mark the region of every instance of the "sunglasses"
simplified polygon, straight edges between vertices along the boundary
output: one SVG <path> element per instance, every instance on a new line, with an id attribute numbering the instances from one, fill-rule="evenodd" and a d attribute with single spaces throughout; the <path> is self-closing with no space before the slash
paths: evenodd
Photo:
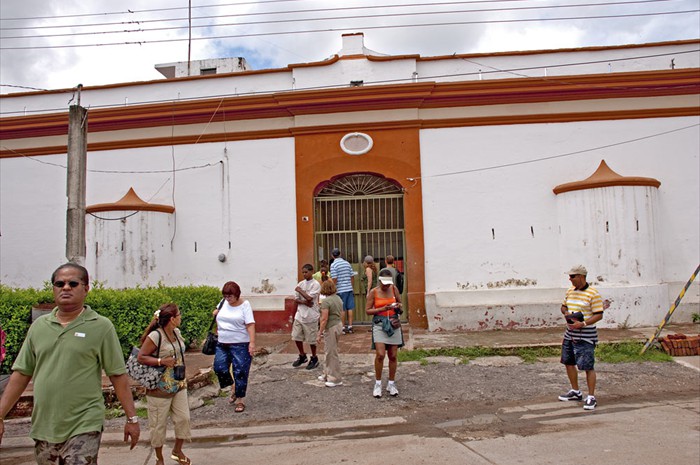
<path id="1" fill-rule="evenodd" d="M 54 287 L 59 288 L 64 288 L 67 283 L 71 288 L 75 288 L 82 284 L 84 284 L 83 283 L 75 281 L 67 281 L 69 282 L 61 281 L 55 281 L 53 284 Z"/>
<path id="2" fill-rule="evenodd" d="M 573 275 L 569 275 L 569 278 L 572 279 L 573 279 L 577 276 L 579 275 L 571 274 Z"/>

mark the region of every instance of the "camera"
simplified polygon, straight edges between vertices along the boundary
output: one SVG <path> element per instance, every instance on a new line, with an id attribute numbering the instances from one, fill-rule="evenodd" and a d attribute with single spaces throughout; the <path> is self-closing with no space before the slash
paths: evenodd
<path id="1" fill-rule="evenodd" d="M 173 367 L 173 378 L 178 381 L 180 381 L 184 380 L 186 375 L 185 372 L 185 365 L 177 365 Z"/>
<path id="2" fill-rule="evenodd" d="M 575 312 L 565 315 L 565 318 L 568 324 L 573 324 L 578 321 L 580 322 L 584 321 L 584 316 L 582 312 Z"/>

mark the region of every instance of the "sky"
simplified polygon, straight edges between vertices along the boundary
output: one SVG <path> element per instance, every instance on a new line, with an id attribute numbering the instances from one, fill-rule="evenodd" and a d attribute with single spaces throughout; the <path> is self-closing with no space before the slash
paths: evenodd
<path id="1" fill-rule="evenodd" d="M 700 38 L 700 0 L 419 0 L 395 0 L 389 3 L 370 0 L 125 0 L 118 2 L 111 0 L 3 0 L 0 4 L 0 94 L 37 89 L 66 89 L 81 84 L 85 86 L 164 79 L 153 67 L 157 64 L 193 60 L 243 56 L 253 69 L 281 68 L 289 64 L 320 61 L 335 55 L 341 48 L 341 34 L 363 32 L 367 48 L 388 55 L 417 54 L 424 57 L 456 54 L 633 44 Z"/>

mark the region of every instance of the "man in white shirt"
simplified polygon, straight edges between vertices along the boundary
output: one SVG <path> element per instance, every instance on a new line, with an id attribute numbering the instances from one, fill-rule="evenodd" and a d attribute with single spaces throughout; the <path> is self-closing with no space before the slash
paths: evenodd
<path id="1" fill-rule="evenodd" d="M 319 300 L 320 291 L 321 287 L 319 282 L 313 278 L 314 269 L 311 264 L 305 264 L 302 268 L 302 275 L 304 279 L 300 282 L 295 289 L 295 300 L 297 307 L 292 329 L 292 338 L 295 342 L 299 352 L 299 358 L 291 364 L 296 368 L 307 362 L 307 356 L 304 349 L 304 341 L 309 344 L 311 352 L 311 357 L 306 368 L 308 370 L 316 368 L 319 364 L 316 349 L 320 315 Z"/>

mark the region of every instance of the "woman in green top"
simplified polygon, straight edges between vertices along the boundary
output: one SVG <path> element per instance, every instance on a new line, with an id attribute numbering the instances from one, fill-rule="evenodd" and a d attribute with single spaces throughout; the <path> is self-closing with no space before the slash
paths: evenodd
<path id="1" fill-rule="evenodd" d="M 319 376 L 319 380 L 325 382 L 326 387 L 334 387 L 342 385 L 342 378 L 340 368 L 340 362 L 338 352 L 338 341 L 343 329 L 341 318 L 343 307 L 342 301 L 336 293 L 336 284 L 330 279 L 321 283 L 321 297 L 325 296 L 320 305 L 321 316 L 320 317 L 320 325 L 317 340 L 320 345 L 322 337 L 325 341 L 325 359 L 324 374 Z"/>
<path id="2" fill-rule="evenodd" d="M 378 282 L 378 271 L 376 263 L 374 261 L 373 257 L 368 255 L 365 258 L 363 262 L 364 272 L 361 277 L 362 290 L 365 295 L 368 295 L 369 291 L 377 286 Z"/>

